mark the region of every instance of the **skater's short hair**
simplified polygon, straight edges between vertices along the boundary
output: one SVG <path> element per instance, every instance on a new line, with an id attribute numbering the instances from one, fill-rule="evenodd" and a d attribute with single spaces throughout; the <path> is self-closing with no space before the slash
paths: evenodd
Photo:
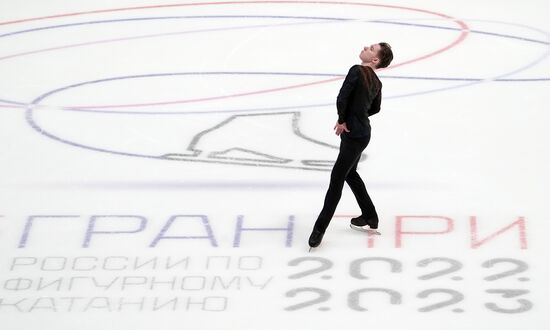
<path id="1" fill-rule="evenodd" d="M 377 68 L 384 68 L 390 65 L 390 64 L 393 59 L 393 53 L 391 47 L 388 43 L 382 42 L 380 44 L 379 42 L 380 49 L 378 52 L 379 61 L 377 65 Z"/>

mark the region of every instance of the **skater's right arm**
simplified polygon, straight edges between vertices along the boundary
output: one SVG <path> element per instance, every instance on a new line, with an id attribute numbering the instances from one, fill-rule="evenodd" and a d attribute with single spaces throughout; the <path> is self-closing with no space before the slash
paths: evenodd
<path id="1" fill-rule="evenodd" d="M 374 99 L 368 111 L 368 116 L 371 116 L 379 112 L 380 111 L 381 101 L 381 95 L 382 93 L 381 88 L 378 93 Z"/>

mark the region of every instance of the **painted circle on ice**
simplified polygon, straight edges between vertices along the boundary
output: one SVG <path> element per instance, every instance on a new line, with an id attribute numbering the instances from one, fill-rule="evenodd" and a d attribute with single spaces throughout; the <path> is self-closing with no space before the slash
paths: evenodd
<path id="1" fill-rule="evenodd" d="M 428 52 L 418 57 L 394 64 L 393 68 L 427 59 L 447 51 L 462 42 L 468 34 L 468 28 L 465 23 L 444 14 L 428 10 L 399 6 L 353 2 L 342 2 L 292 1 L 235 1 L 219 3 L 199 3 L 177 4 L 146 6 L 96 10 L 92 11 L 62 14 L 24 19 L 14 21 L 0 22 L 0 26 L 9 25 L 68 17 L 106 13 L 136 11 L 169 8 L 200 6 L 215 6 L 281 4 L 287 5 L 292 4 L 309 4 L 319 6 L 343 6 L 366 7 L 405 11 L 426 14 L 438 19 L 444 19 L 457 25 L 451 31 L 459 31 L 458 37 L 442 47 Z M 77 47 L 83 47 L 108 43 L 186 33 L 193 33 L 222 31 L 228 29 L 203 29 L 203 30 L 136 36 L 76 43 L 23 52 L 0 57 L 0 61 L 25 56 L 32 55 Z M 228 16 L 211 16 L 203 15 L 193 17 L 189 16 L 153 17 L 121 19 L 115 19 L 100 21 L 79 22 L 28 29 L 2 34 L 0 38 L 10 37 L 33 32 L 67 28 L 85 25 L 117 23 L 131 21 L 172 19 L 213 18 L 230 17 Z M 317 22 L 336 21 L 351 22 L 358 21 L 357 19 L 326 17 L 282 16 L 262 16 L 266 19 L 305 19 Z M 334 78 L 318 80 L 302 84 L 287 86 L 281 86 L 275 89 L 280 91 L 336 81 L 342 79 L 343 75 L 334 75 Z M 272 92 L 272 90 L 248 91 L 231 96 L 222 97 L 231 97 Z M 26 103 L 10 100 L 0 100 L 5 103 L 23 105 Z M 261 16 L 234 16 L 236 18 L 257 18 Z M 264 24 L 254 28 L 276 26 L 272 24 Z M 248 26 L 232 27 L 238 29 L 250 29 Z M 176 102 L 195 102 L 199 100 L 181 100 Z M 129 105 L 111 105 L 111 107 L 126 107 Z M 384 23 L 377 21 L 366 21 L 374 23 Z M 214 96 L 210 99 L 218 99 L 220 96 Z"/>
<path id="2" fill-rule="evenodd" d="M 27 113 L 27 119 L 30 125 L 42 134 L 60 142 L 66 143 L 73 146 L 87 149 L 121 155 L 143 157 L 149 158 L 166 159 L 166 157 L 155 155 L 140 154 L 97 147 L 78 143 L 62 138 L 51 133 L 37 123 L 33 117 L 33 108 L 31 107 Z M 293 73 L 240 73 L 230 72 L 206 73 L 172 73 L 142 76 L 124 77 L 117 77 L 104 80 L 83 83 L 69 86 L 47 93 L 36 99 L 33 103 L 38 106 L 44 98 L 67 89 L 78 87 L 85 84 L 92 84 L 112 80 L 150 77 L 153 76 L 170 75 L 209 74 L 215 75 L 228 74 L 266 74 L 283 76 L 288 74 L 293 75 Z M 543 56 L 519 69 L 513 71 L 499 76 L 501 80 L 506 81 L 505 77 L 518 72 L 534 65 L 548 55 L 548 51 Z M 102 111 L 116 113 L 134 114 L 137 112 L 127 111 L 116 111 L 104 109 L 72 109 L 84 112 L 98 112 Z M 278 112 L 290 110 L 282 107 L 267 109 L 263 108 L 259 109 L 251 109 L 254 111 L 262 111 L 263 113 L 270 111 Z M 467 85 L 483 82 L 485 79 L 457 79 L 460 81 L 466 81 Z M 139 114 L 149 114 L 153 115 L 168 114 L 173 114 L 175 113 L 149 112 L 139 112 Z M 515 36 L 495 35 L 497 37 L 518 39 Z M 251 108 L 231 111 L 234 112 L 250 112 Z M 279 167 L 278 165 L 268 164 L 255 164 L 255 166 L 274 166 Z M 541 43 L 547 45 L 548 43 L 535 40 L 525 40 L 525 41 Z M 325 106 L 324 105 L 313 105 L 303 106 L 302 108 Z M 294 106 L 293 105 L 292 110 L 303 110 Z M 298 167 L 302 169 L 315 169 L 310 167 Z M 304 75 L 301 72 L 294 75 Z M 228 111 L 215 111 L 218 113 Z M 169 159 L 172 160 L 184 160 L 182 159 Z M 326 76 L 326 74 L 319 74 L 322 76 Z M 218 161 L 210 161 L 213 162 L 220 162 Z"/>
<path id="3" fill-rule="evenodd" d="M 278 86 L 274 88 L 238 92 L 230 95 L 213 96 L 164 101 L 160 102 L 69 106 L 64 108 L 68 112 L 95 112 L 99 115 L 104 114 L 133 114 L 156 115 L 168 114 L 227 113 L 267 112 L 278 113 L 287 111 L 299 111 L 311 108 L 323 107 L 330 104 L 289 105 L 274 107 L 241 108 L 178 112 L 170 111 L 136 111 L 131 108 L 145 108 L 159 105 L 178 104 L 188 104 L 243 97 L 251 95 L 267 94 L 335 81 L 343 78 L 342 74 L 279 72 L 173 72 L 115 77 L 84 82 L 55 89 L 36 98 L 28 108 L 26 116 L 28 122 L 35 130 L 48 137 L 75 147 L 121 155 L 161 159 L 168 159 L 163 155 L 147 154 L 91 145 L 87 143 L 74 142 L 79 138 L 63 138 L 49 131 L 45 126 L 38 123 L 35 117 L 35 110 L 48 105 L 43 103 L 48 97 L 83 86 L 98 85 L 111 82 L 164 77 L 183 77 L 200 75 L 213 77 L 228 76 L 251 76 L 296 77 L 308 76 L 317 79 L 304 83 Z M 415 26 L 420 28 L 446 30 L 454 33 L 458 33 L 458 37 L 444 47 L 434 50 L 416 58 L 396 64 L 395 67 L 420 61 L 442 53 L 458 45 L 470 33 L 483 33 L 497 37 L 521 39 L 513 36 L 479 31 L 470 31 L 465 23 L 447 15 L 426 10 L 405 7 L 345 2 L 271 1 L 273 2 L 235 2 L 200 4 L 182 4 L 110 9 L 87 12 L 64 14 L 0 23 L 0 26 L 72 16 L 77 16 L 115 12 L 136 11 L 156 8 L 215 5 L 287 4 L 291 3 L 302 4 L 359 6 L 370 6 L 388 9 L 398 9 L 432 15 L 438 19 L 453 22 L 457 27 L 429 25 L 394 20 L 390 21 L 365 21 L 366 23 L 383 24 L 405 27 Z M 143 20 L 217 18 L 215 16 L 150 17 L 82 22 L 36 28 L 12 32 L 0 36 L 0 38 L 38 31 L 67 28 L 87 24 L 109 24 L 131 20 Z M 122 41 L 123 37 L 118 39 L 108 39 L 85 43 L 65 45 L 4 56 L 0 60 L 51 52 L 58 50 L 96 45 Z M 310 20 L 312 24 L 329 21 L 357 21 L 336 17 L 272 16 L 232 16 L 242 18 L 291 19 Z M 386 99 L 422 94 L 462 87 L 482 82 L 488 79 L 463 79 L 456 79 L 460 85 L 401 95 L 385 96 Z M 541 59 L 510 72 L 491 79 L 501 79 L 525 69 Z M 427 77 L 409 77 L 387 76 L 387 78 L 404 79 L 434 79 Z M 272 164 L 284 161 L 270 159 L 268 163 L 256 164 L 256 166 L 279 166 Z M 156 35 L 144 35 L 142 36 L 132 36 L 125 39 L 152 38 Z M 216 32 L 212 28 L 200 31 L 185 31 L 181 33 Z M 0 100 L 10 104 L 26 105 L 25 103 L 6 100 Z M 235 29 L 249 29 L 251 26 L 240 26 Z M 263 27 L 273 27 L 273 24 L 262 24 Z M 453 78 L 444 78 L 441 80 L 453 80 Z M 225 155 L 218 153 L 217 158 Z"/>

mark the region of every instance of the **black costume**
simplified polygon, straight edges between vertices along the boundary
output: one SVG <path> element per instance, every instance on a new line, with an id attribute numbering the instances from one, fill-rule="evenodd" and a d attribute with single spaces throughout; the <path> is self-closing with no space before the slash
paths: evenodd
<path id="1" fill-rule="evenodd" d="M 330 184 L 324 201 L 324 205 L 315 224 L 312 236 L 316 233 L 322 237 L 333 216 L 341 196 L 344 182 L 349 185 L 358 203 L 362 213 L 361 217 L 371 223 L 375 224 L 375 229 L 378 223 L 378 217 L 376 211 L 363 182 L 356 170 L 362 152 L 369 143 L 371 131 L 370 122 L 368 117 L 380 111 L 382 84 L 373 69 L 367 66 L 354 65 L 349 71 L 344 81 L 337 98 L 338 124 L 346 123 L 349 132 L 342 132 L 339 153 L 331 174 Z"/>

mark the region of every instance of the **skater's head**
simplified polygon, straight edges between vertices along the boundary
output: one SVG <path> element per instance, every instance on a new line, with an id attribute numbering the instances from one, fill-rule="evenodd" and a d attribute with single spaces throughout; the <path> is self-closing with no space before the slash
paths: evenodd
<path id="1" fill-rule="evenodd" d="M 376 69 L 388 67 L 393 59 L 393 53 L 390 45 L 384 42 L 380 42 L 382 43 L 373 44 L 369 46 L 365 46 L 361 52 L 359 57 L 364 65 L 369 65 Z"/>
<path id="2" fill-rule="evenodd" d="M 393 59 L 393 53 L 391 47 L 388 43 L 382 42 L 378 44 L 380 47 L 378 54 L 379 62 L 378 62 L 376 67 L 379 68 L 384 68 L 388 67 Z"/>

